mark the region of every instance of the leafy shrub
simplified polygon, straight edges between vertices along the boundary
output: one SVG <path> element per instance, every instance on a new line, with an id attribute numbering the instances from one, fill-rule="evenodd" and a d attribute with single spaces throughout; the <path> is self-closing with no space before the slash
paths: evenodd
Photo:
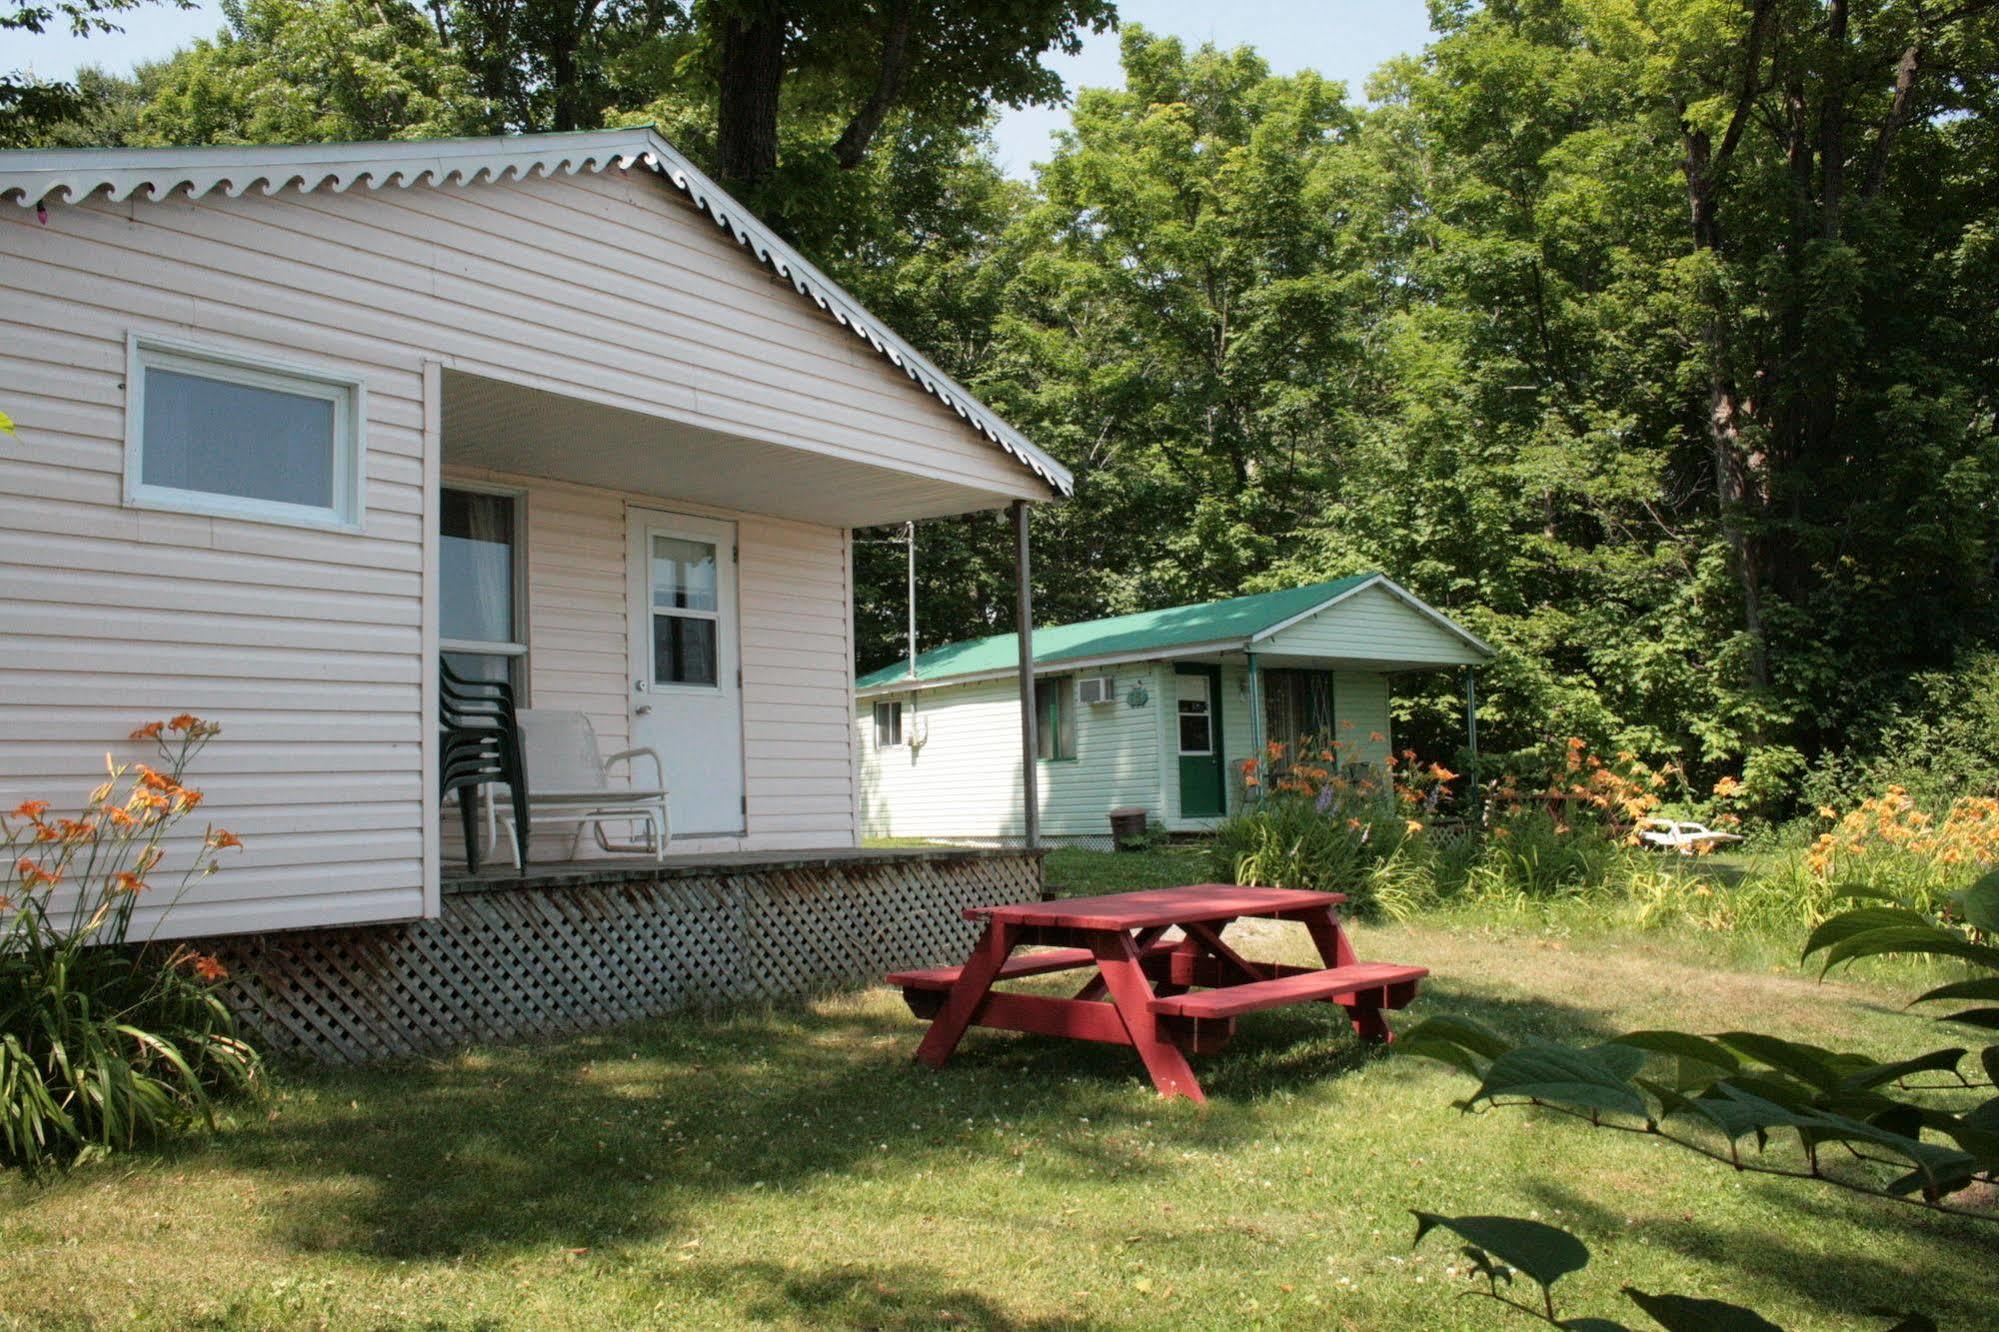
<path id="1" fill-rule="evenodd" d="M 1232 882 L 1347 893 L 1357 910 L 1371 907 L 1375 900 L 1375 875 L 1382 863 L 1397 856 L 1409 831 L 1407 822 L 1390 814 L 1380 802 L 1336 802 L 1323 797 L 1284 793 L 1267 796 L 1249 811 L 1224 823 L 1217 831 L 1211 853 L 1216 877 Z"/>
<path id="2" fill-rule="evenodd" d="M 235 1033 L 232 1017 L 213 989 L 226 974 L 218 960 L 185 947 L 130 941 L 133 912 L 167 857 L 166 838 L 201 803 L 201 793 L 181 782 L 189 764 L 219 727 L 185 715 L 134 732 L 158 747 L 160 764 L 115 765 L 76 817 L 50 816 L 47 801 L 28 801 L 0 819 L 0 1101 L 0 1163 L 36 1172 L 214 1122 L 213 1096 L 257 1085 L 259 1058 Z M 233 835 L 210 825 L 167 908 L 198 878 L 215 871 L 221 851 L 241 844 Z"/>
<path id="3" fill-rule="evenodd" d="M 1585 1049 L 1543 1040 L 1516 1044 L 1474 1022 L 1446 1015 L 1420 1024 L 1401 1039 L 1398 1050 L 1439 1059 L 1479 1081 L 1462 1108 L 1534 1106 L 1678 1147 L 1739 1171 L 1811 1181 L 1916 1208 L 1999 1225 L 1990 1199 L 1999 1175 L 1999 1046 L 1987 1043 L 1975 1055 L 1961 1045 L 1908 1053 L 1884 1061 L 1861 1052 L 1835 1052 L 1750 1029 L 1707 1035 L 1668 1030 L 1637 1031 Z M 1953 1003 L 1943 1020 L 1974 1030 L 1999 1031 L 1999 948 L 1988 941 L 1999 932 L 1999 873 L 1926 909 L 1907 904 L 1862 906 L 1831 916 L 1810 933 L 1803 956 L 1823 955 L 1821 974 L 1861 959 L 1888 955 L 1940 959 L 1963 968 L 1964 976 L 1918 995 L 1912 1003 Z M 1554 1227 L 1510 1217 L 1449 1218 L 1418 1212 L 1417 1242 L 1439 1226 L 1466 1238 L 1473 1272 L 1487 1278 L 1490 1298 L 1535 1318 L 1563 1327 L 1617 1326 L 1585 1319 L 1558 1320 L 1551 1291 L 1555 1281 L 1589 1261 L 1581 1242 Z M 1738 1306 L 1627 1290 L 1628 1296 L 1667 1329 L 1772 1326 Z M 1539 1307 L 1501 1295 L 1516 1268 L 1542 1287 Z M 1914 1314 L 1898 1317 L 1897 1329 L 1932 1328 L 1930 1319 Z"/>

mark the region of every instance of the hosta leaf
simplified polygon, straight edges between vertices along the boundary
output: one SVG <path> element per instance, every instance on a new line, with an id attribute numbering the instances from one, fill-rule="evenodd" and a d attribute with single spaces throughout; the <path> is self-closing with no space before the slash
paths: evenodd
<path id="1" fill-rule="evenodd" d="M 1692 1104 L 1733 1142 L 1751 1131 L 1762 1133 L 1771 1128 L 1785 1127 L 1803 1129 L 1817 1127 L 1822 1118 L 1809 1110 L 1795 1110 L 1733 1084 L 1723 1081 L 1710 1092 L 1693 1100 Z"/>
<path id="2" fill-rule="evenodd" d="M 1829 1090 L 1840 1085 L 1860 1061 L 1819 1048 L 1760 1033 L 1746 1032 L 1731 1032 L 1720 1035 L 1719 1040 L 1745 1055 L 1822 1090 Z"/>
<path id="3" fill-rule="evenodd" d="M 1749 1309 L 1721 1301 L 1670 1294 L 1651 1294 L 1627 1285 L 1622 1292 L 1668 1332 L 1785 1332 L 1782 1328 Z"/>
<path id="4" fill-rule="evenodd" d="M 1944 999 L 1967 1000 L 1999 1000 L 1999 976 L 1990 976 L 1947 984 L 1930 990 L 1910 1001 L 1912 1004 Z"/>
<path id="5" fill-rule="evenodd" d="M 1406 1048 L 1408 1042 L 1422 1040 L 1435 1041 L 1459 1046 L 1485 1059 L 1493 1059 L 1513 1048 L 1513 1043 L 1474 1020 L 1448 1015 L 1427 1018 L 1397 1038 L 1397 1048 Z"/>
<path id="6" fill-rule="evenodd" d="M 1478 1091 L 1469 1099 L 1474 1103 L 1504 1095 L 1520 1096 L 1578 1109 L 1626 1113 L 1644 1119 L 1649 1109 L 1640 1094 L 1613 1066 L 1594 1054 L 1553 1044 L 1535 1043 L 1506 1052 L 1492 1062 Z"/>
<path id="7" fill-rule="evenodd" d="M 1649 1030 L 1628 1033 L 1614 1038 L 1611 1044 L 1631 1046 L 1649 1053 L 1674 1057 L 1708 1064 L 1731 1072 L 1740 1067 L 1740 1060 L 1726 1046 L 1708 1038 L 1676 1031 Z"/>
<path id="8" fill-rule="evenodd" d="M 1626 1325 L 1610 1320 L 1592 1317 L 1559 1320 L 1555 1325 L 1566 1332 L 1632 1332 Z"/>
<path id="9" fill-rule="evenodd" d="M 1412 1247 L 1434 1229 L 1442 1227 L 1528 1276 L 1546 1289 L 1566 1274 L 1583 1269 L 1589 1261 L 1589 1250 L 1578 1238 L 1559 1228 L 1538 1221 L 1500 1216 L 1450 1217 L 1414 1210 L 1419 1225 Z"/>
<path id="10" fill-rule="evenodd" d="M 1958 957 L 1999 971 L 1999 949 L 1972 942 L 1951 931 L 1933 926 L 1891 926 L 1858 933 L 1839 941 L 1826 950 L 1822 975 L 1838 964 L 1869 956 L 1888 955 L 1922 955 Z"/>
<path id="11" fill-rule="evenodd" d="M 1935 928 L 1935 922 L 1930 918 L 1903 906 L 1855 908 L 1835 915 L 1822 922 L 1809 935 L 1800 960 L 1854 936 L 1883 928 L 1904 927 L 1926 929 Z"/>
<path id="12" fill-rule="evenodd" d="M 1937 1020 L 1987 1029 L 1999 1029 L 1999 1007 L 1967 1010 L 1943 1016 Z"/>
<path id="13" fill-rule="evenodd" d="M 1613 1041 L 1588 1047 L 1584 1052 L 1599 1062 L 1607 1069 L 1622 1080 L 1629 1081 L 1643 1069 L 1645 1062 L 1644 1052 L 1628 1045 Z"/>
<path id="14" fill-rule="evenodd" d="M 1980 1063 L 1988 1082 L 1999 1084 L 1999 1045 L 1985 1047 L 1980 1053 Z"/>
<path id="15" fill-rule="evenodd" d="M 1977 930 L 1987 934 L 1999 934 L 1999 870 L 1986 874 L 1956 895 L 1954 899 L 1960 908 L 1966 921 Z"/>
<path id="16" fill-rule="evenodd" d="M 1877 1065 L 1849 1076 L 1845 1081 L 1847 1087 L 1873 1087 L 1880 1086 L 1919 1072 L 1955 1072 L 1967 1051 L 1962 1048 L 1946 1048 L 1894 1063 Z"/>

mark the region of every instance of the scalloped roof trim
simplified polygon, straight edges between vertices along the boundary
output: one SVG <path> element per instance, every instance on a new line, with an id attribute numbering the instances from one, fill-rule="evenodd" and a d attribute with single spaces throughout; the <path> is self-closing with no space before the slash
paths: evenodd
<path id="1" fill-rule="evenodd" d="M 132 198 L 274 195 L 294 186 L 302 192 L 476 184 L 647 167 L 661 175 L 757 259 L 994 444 L 1066 497 L 1073 494 L 1073 476 L 882 322 L 700 171 L 651 127 L 462 139 L 268 146 L 0 151 L 0 196 L 27 208 L 81 202 L 101 193 L 113 202 Z"/>

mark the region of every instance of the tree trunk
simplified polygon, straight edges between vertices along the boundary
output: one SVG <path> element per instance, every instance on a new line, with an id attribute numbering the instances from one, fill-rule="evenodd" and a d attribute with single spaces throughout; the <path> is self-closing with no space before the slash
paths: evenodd
<path id="1" fill-rule="evenodd" d="M 867 100 L 848 123 L 833 148 L 834 159 L 842 169 L 852 169 L 860 164 L 887 114 L 900 97 L 908 75 L 910 63 L 909 51 L 915 0 L 890 0 L 884 11 L 885 25 L 878 76 Z"/>
<path id="2" fill-rule="evenodd" d="M 777 166 L 779 106 L 788 23 L 780 4 L 767 0 L 725 18 L 722 37 L 717 128 L 716 166 L 725 182 L 738 187 L 754 187 L 766 181 Z"/>

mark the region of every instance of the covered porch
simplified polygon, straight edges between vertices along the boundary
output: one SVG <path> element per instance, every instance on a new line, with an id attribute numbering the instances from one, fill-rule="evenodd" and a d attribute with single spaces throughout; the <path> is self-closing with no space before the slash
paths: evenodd
<path id="1" fill-rule="evenodd" d="M 543 815 L 530 782 L 527 862 L 516 871 L 502 825 L 482 812 L 480 866 L 472 873 L 453 798 L 434 811 L 440 896 L 494 883 L 594 882 L 597 875 L 780 864 L 792 857 L 880 865 L 883 853 L 860 853 L 858 754 L 853 721 L 853 529 L 1008 507 L 1019 553 L 1021 615 L 1030 615 L 1026 506 L 1056 493 L 1041 477 L 976 437 L 957 463 L 894 455 L 878 435 L 833 450 L 813 439 L 785 445 L 701 426 L 678 417 L 488 374 L 439 367 L 435 375 L 441 443 L 434 556 L 439 622 L 434 659 L 466 679 L 505 682 L 527 715 L 582 718 L 600 756 L 633 755 L 604 774 L 612 790 L 665 788 L 670 832 L 662 853 L 613 854 L 575 824 Z M 636 821 L 610 830 L 611 845 L 650 847 L 648 829 Z M 439 717 L 434 679 L 426 711 Z"/>

